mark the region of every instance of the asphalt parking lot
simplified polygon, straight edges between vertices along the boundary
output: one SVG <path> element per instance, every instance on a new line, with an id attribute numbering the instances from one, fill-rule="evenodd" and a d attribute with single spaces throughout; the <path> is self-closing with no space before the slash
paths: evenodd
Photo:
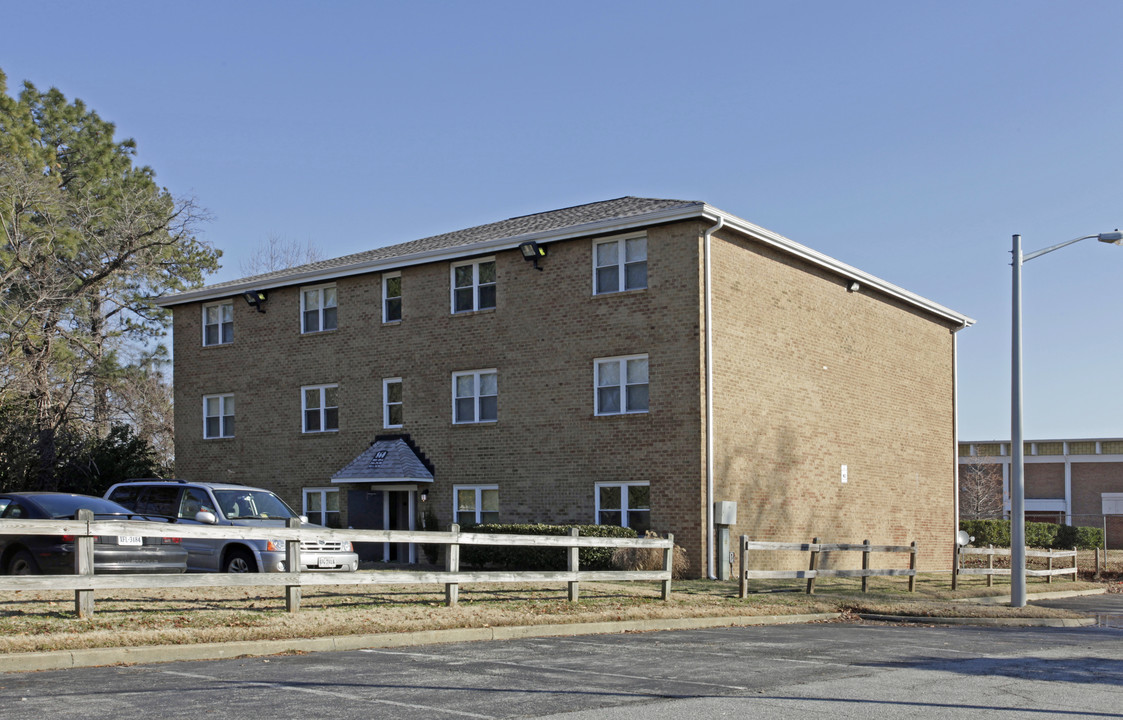
<path id="1" fill-rule="evenodd" d="M 624 720 L 692 717 L 785 718 L 795 717 L 886 718 L 918 713 L 926 717 L 1123 717 L 1123 631 L 1110 628 L 998 628 L 830 623 L 517 640 L 88 669 L 0 675 L 0 707 L 5 718 L 186 718 L 215 717 L 259 720 L 266 717 L 399 718 L 473 717 L 478 718 L 557 717 Z"/>

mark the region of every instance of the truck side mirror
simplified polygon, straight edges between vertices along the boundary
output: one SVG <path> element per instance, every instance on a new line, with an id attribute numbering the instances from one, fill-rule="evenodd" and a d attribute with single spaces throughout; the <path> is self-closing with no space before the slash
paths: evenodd
<path id="1" fill-rule="evenodd" d="M 195 519 L 196 521 L 204 524 L 217 524 L 217 519 L 214 513 L 205 511 L 196 512 Z"/>

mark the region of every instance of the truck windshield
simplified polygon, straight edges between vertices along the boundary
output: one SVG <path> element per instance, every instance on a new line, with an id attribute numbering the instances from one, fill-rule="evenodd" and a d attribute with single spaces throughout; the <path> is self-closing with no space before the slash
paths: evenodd
<path id="1" fill-rule="evenodd" d="M 222 513 L 227 519 L 248 518 L 254 519 L 261 518 L 276 518 L 285 519 L 297 516 L 282 500 L 271 492 L 262 490 L 254 490 L 236 489 L 234 490 L 215 490 L 214 495 Z"/>

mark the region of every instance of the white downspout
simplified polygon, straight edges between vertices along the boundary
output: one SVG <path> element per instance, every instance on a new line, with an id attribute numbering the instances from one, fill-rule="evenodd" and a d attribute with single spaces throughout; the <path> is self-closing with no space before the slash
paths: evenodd
<path id="1" fill-rule="evenodd" d="M 711 264 L 711 235 L 724 226 L 724 219 L 719 217 L 716 224 L 705 231 L 703 244 L 704 260 L 705 389 L 706 481 L 706 523 L 707 577 L 712 580 L 716 579 L 715 568 L 714 483 L 713 396 L 713 342 L 712 319 Z"/>

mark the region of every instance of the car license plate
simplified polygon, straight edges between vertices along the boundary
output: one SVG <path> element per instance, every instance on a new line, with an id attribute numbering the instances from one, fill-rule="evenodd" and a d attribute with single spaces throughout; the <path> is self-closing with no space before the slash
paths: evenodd
<path id="1" fill-rule="evenodd" d="M 143 544 L 142 537 L 138 536 L 118 536 L 118 545 L 139 546 Z"/>
<path id="2" fill-rule="evenodd" d="M 318 567 L 323 568 L 332 568 L 336 566 L 335 558 L 320 556 L 318 559 Z"/>

